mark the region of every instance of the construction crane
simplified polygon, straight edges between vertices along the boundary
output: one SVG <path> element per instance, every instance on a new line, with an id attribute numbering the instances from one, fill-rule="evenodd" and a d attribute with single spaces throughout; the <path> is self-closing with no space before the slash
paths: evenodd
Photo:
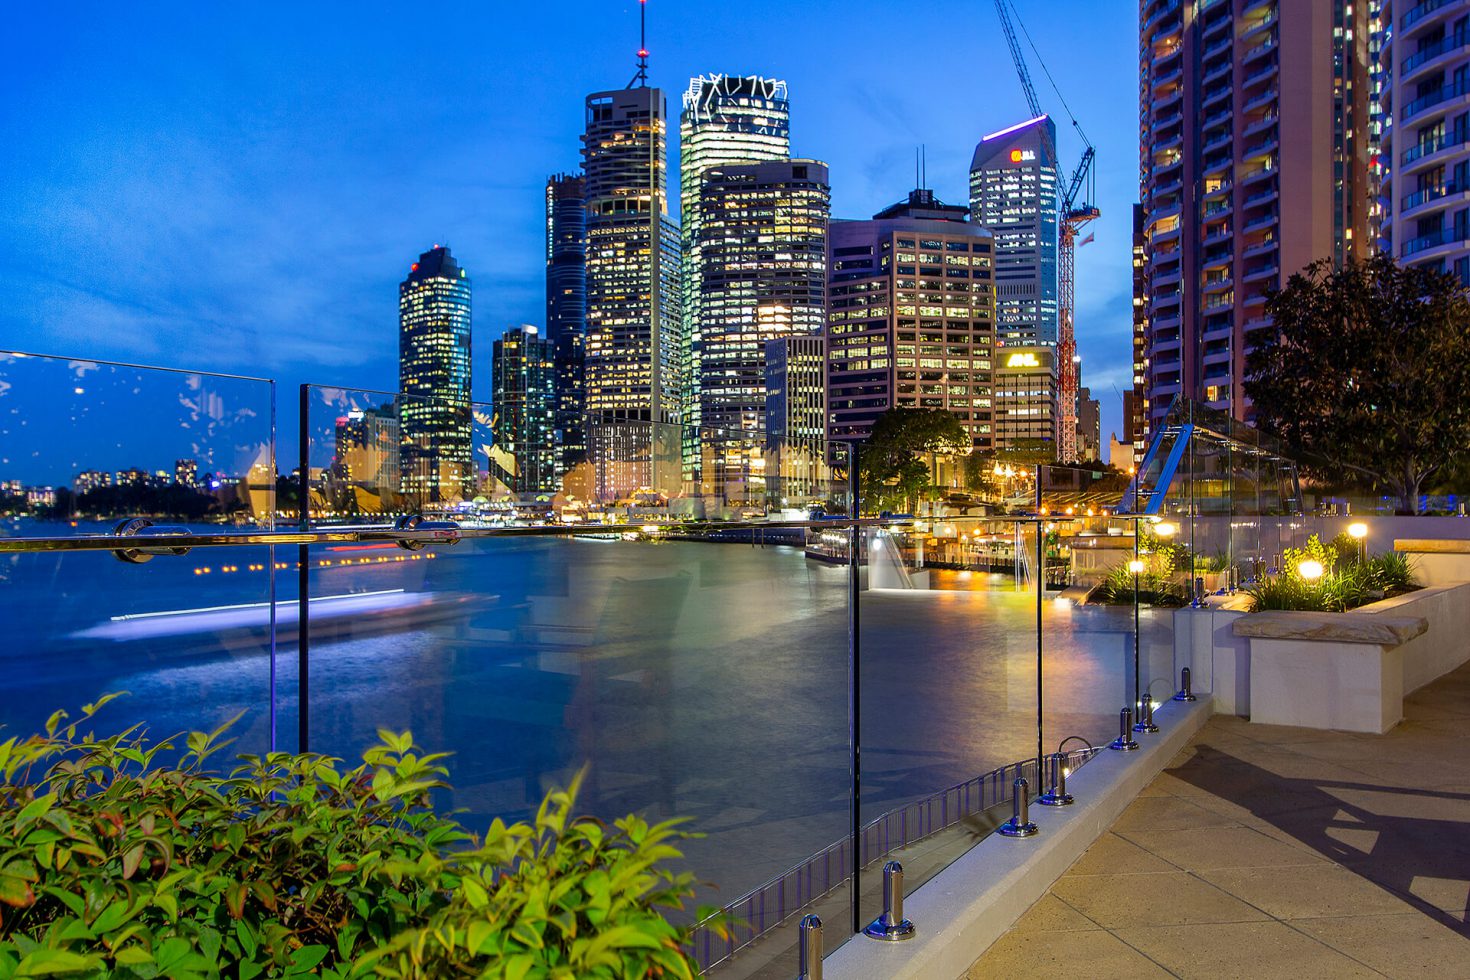
<path id="1" fill-rule="evenodd" d="M 1071 462 L 1076 460 L 1078 373 L 1074 324 L 1075 247 L 1079 230 L 1100 215 L 1100 210 L 1086 200 L 1095 198 L 1093 167 L 1095 151 L 1056 86 L 1033 44 L 1032 49 L 1084 146 L 1082 158 L 1058 198 L 1059 255 L 1058 260 L 1059 319 L 1057 344 L 1058 384 L 1056 419 L 1058 461 Z M 1011 0 L 993 0 L 1032 118 L 1043 115 L 1012 20 Z M 1059 168 L 1060 159 L 1046 126 L 1040 128 L 1045 149 Z"/>

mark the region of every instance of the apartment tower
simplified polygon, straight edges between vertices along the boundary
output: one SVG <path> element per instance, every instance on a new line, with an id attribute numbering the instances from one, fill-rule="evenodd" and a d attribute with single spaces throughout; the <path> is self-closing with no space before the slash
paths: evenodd
<path id="1" fill-rule="evenodd" d="M 431 503 L 453 503 L 472 495 L 474 479 L 472 447 L 473 423 L 471 408 L 471 283 L 465 270 L 458 265 L 447 246 L 435 245 L 415 262 L 400 287 L 399 373 L 402 489 L 411 507 Z"/>

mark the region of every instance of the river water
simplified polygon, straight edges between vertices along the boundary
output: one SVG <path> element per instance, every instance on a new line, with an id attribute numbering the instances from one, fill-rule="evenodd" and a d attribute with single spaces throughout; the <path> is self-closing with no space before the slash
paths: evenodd
<path id="1" fill-rule="evenodd" d="M 844 835 L 849 821 L 849 618 L 846 569 L 810 561 L 793 548 L 689 542 L 497 538 L 412 554 L 391 546 L 314 546 L 309 556 L 309 747 L 355 761 L 378 727 L 410 731 L 426 749 L 453 751 L 451 804 L 472 827 L 528 816 L 546 788 L 587 767 L 581 808 L 607 818 L 635 810 L 652 817 L 683 816 L 707 836 L 686 846 L 692 868 L 728 901 Z M 297 549 L 208 549 L 131 566 L 104 554 L 0 555 L 0 607 L 5 625 L 1 719 L 10 732 L 34 731 L 56 707 L 72 708 L 108 690 L 130 693 L 104 710 L 99 730 L 145 720 L 157 734 L 213 725 L 244 710 L 236 731 L 241 752 L 298 748 Z M 995 578 L 938 572 L 932 590 L 862 592 L 859 614 L 863 819 L 1037 752 L 1036 599 Z M 1042 608 L 1046 750 L 1073 733 L 1095 742 L 1112 736 L 1133 664 L 1132 609 L 1081 608 L 1047 599 Z M 1172 670 L 1168 616 L 1144 613 L 1144 670 L 1163 687 Z M 278 620 L 273 637 L 269 617 L 273 588 Z"/>

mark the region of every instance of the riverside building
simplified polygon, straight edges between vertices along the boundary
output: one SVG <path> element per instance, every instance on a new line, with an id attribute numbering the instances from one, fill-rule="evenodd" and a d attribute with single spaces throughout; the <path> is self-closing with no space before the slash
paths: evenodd
<path id="1" fill-rule="evenodd" d="M 399 371 L 402 490 L 412 503 L 453 503 L 472 495 L 474 472 L 472 450 L 473 421 L 471 411 L 471 281 L 445 246 L 435 245 L 415 262 L 400 287 Z"/>
<path id="2" fill-rule="evenodd" d="M 583 460 L 586 454 L 584 361 L 587 323 L 585 182 L 581 175 L 556 174 L 546 184 L 546 340 L 553 348 L 556 393 L 555 424 L 557 455 L 555 469 L 558 477 Z"/>
<path id="3" fill-rule="evenodd" d="M 531 324 L 509 328 L 492 346 L 492 435 L 503 472 L 496 474 L 509 489 L 517 493 L 556 491 L 558 479 L 555 433 L 556 403 L 554 346 Z"/>
<path id="4" fill-rule="evenodd" d="M 1145 0 L 1140 4 L 1140 164 L 1147 333 L 1145 394 L 1149 429 L 1159 423 L 1177 397 L 1193 398 L 1249 422 L 1251 413 L 1242 388 L 1245 358 L 1256 342 L 1274 329 L 1264 310 L 1266 296 L 1293 272 L 1322 257 L 1343 263 L 1372 252 L 1374 227 L 1370 220 L 1369 3 L 1340 0 L 1219 0 L 1209 3 Z"/>
<path id="5" fill-rule="evenodd" d="M 928 189 L 920 189 L 868 220 L 833 220 L 829 235 L 829 304 L 827 334 L 827 426 L 829 440 L 866 441 L 877 418 L 891 407 L 938 408 L 954 413 L 971 437 L 973 448 L 988 449 L 995 447 L 992 384 L 995 323 L 992 234 L 969 221 L 969 208 L 944 204 Z"/>

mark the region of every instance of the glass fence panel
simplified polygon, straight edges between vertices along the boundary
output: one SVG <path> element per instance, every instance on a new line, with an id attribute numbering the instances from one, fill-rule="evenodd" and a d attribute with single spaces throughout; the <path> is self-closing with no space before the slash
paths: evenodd
<path id="1" fill-rule="evenodd" d="M 957 858 L 1003 819 L 1016 769 L 1002 769 L 1021 762 L 1033 785 L 1038 741 L 1037 578 L 1036 523 L 941 518 L 904 520 L 865 529 L 859 612 L 861 782 L 859 920 L 863 926 L 881 914 L 882 868 L 889 859 L 903 864 L 906 891 L 912 891 Z"/>
<path id="2" fill-rule="evenodd" d="M 755 527 L 739 538 L 701 536 L 651 524 L 575 534 L 476 538 L 409 553 L 393 544 L 315 545 L 308 550 L 310 748 L 353 759 L 374 740 L 377 728 L 409 729 L 426 748 L 448 752 L 454 790 L 442 799 L 472 828 L 531 816 L 544 791 L 587 771 L 579 808 L 608 820 L 635 810 L 651 818 L 688 817 L 704 838 L 686 842 L 687 866 L 710 885 L 699 901 L 727 905 L 836 845 L 822 863 L 737 911 L 743 940 L 788 918 L 818 894 L 840 906 L 848 859 L 841 847 L 848 828 L 847 573 L 844 566 L 806 557 L 800 527 L 787 544 Z M 732 950 L 712 937 L 701 937 L 701 958 L 718 962 Z"/>
<path id="3" fill-rule="evenodd" d="M 282 627 L 274 601 L 279 559 L 271 546 L 179 549 L 147 549 L 147 531 L 268 530 L 275 519 L 274 388 L 270 381 L 8 352 L 0 356 L 0 613 L 7 625 L 8 681 L 0 719 L 10 734 L 37 732 L 55 709 L 72 711 L 106 693 L 128 692 L 99 717 L 99 732 L 144 722 L 159 738 L 185 729 L 211 729 L 242 712 L 234 731 L 239 751 L 270 750 L 282 725 L 275 713 Z M 114 535 L 124 528 L 117 551 L 31 550 L 23 540 Z"/>

